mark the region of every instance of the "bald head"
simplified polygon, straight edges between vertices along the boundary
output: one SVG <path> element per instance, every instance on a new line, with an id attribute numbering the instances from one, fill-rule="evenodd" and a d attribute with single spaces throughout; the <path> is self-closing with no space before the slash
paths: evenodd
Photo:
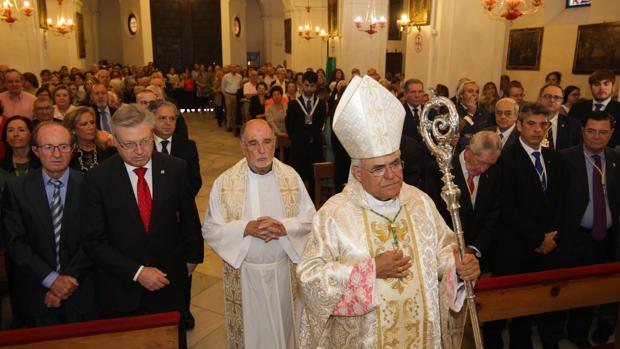
<path id="1" fill-rule="evenodd" d="M 265 128 L 273 133 L 275 137 L 275 133 L 272 127 L 266 120 L 262 119 L 252 119 L 243 124 L 240 130 L 240 137 L 242 141 L 244 140 L 244 136 L 245 134 L 251 132 L 249 131 L 254 131 L 255 128 Z"/>

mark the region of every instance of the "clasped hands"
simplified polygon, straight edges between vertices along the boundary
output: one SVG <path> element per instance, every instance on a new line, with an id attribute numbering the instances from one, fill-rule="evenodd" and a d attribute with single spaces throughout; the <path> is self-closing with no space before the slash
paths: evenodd
<path id="1" fill-rule="evenodd" d="M 540 246 L 535 249 L 534 251 L 541 254 L 545 255 L 548 254 L 554 250 L 557 246 L 555 239 L 558 233 L 557 231 L 551 231 L 553 232 L 546 233 L 543 241 Z"/>
<path id="2" fill-rule="evenodd" d="M 67 275 L 59 275 L 52 284 L 49 290 L 46 294 L 44 300 L 45 305 L 49 308 L 57 308 L 61 306 L 62 302 L 67 299 L 72 295 L 79 285 L 78 281 L 74 277 Z"/>
<path id="3" fill-rule="evenodd" d="M 246 226 L 244 232 L 244 237 L 249 235 L 263 240 L 267 242 L 278 239 L 283 236 L 287 235 L 286 229 L 282 223 L 275 219 L 267 216 L 259 217 L 254 220 L 250 221 Z"/>
<path id="4" fill-rule="evenodd" d="M 411 257 L 403 255 L 402 250 L 392 250 L 380 254 L 375 257 L 376 273 L 376 277 L 384 279 L 391 278 L 404 278 L 410 275 L 409 269 L 412 265 Z M 472 253 L 465 253 L 464 257 L 461 261 L 457 246 L 454 246 L 453 251 L 455 261 L 456 271 L 460 279 L 466 281 L 474 281 L 480 276 L 480 269 L 478 259 Z"/>

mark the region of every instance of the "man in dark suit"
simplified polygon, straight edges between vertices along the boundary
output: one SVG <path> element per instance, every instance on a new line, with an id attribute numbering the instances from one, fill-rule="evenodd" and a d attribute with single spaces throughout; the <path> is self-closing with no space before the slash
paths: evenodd
<path id="1" fill-rule="evenodd" d="M 488 257 L 488 248 L 495 237 L 500 215 L 500 198 L 498 194 L 500 186 L 499 168 L 495 164 L 501 153 L 499 137 L 494 131 L 480 131 L 472 136 L 471 141 L 461 153 L 452 160 L 454 181 L 461 191 L 459 211 L 468 253 L 475 254 L 478 258 L 483 260 L 481 268 L 486 268 Z M 441 174 L 435 165 L 426 177 L 424 190 L 433 200 L 439 211 L 447 224 L 452 227 L 452 219 L 444 201 L 441 197 L 441 189 L 443 185 Z"/>
<path id="2" fill-rule="evenodd" d="M 322 138 L 322 130 L 326 117 L 326 112 L 325 103 L 320 102 L 317 96 L 315 96 L 317 78 L 317 74 L 311 71 L 303 73 L 303 94 L 294 101 L 289 101 L 285 123 L 286 129 L 291 142 L 291 148 L 290 153 L 291 165 L 299 174 L 302 179 L 309 184 L 309 192 L 314 192 L 314 186 L 313 163 L 319 162 L 323 161 Z"/>
<path id="3" fill-rule="evenodd" d="M 612 117 L 604 111 L 594 111 L 585 117 L 583 131 L 583 144 L 565 150 L 561 152 L 567 170 L 568 182 L 566 189 L 567 196 L 564 217 L 560 230 L 561 238 L 561 249 L 564 262 L 569 266 L 575 266 L 604 263 L 620 260 L 620 252 L 618 248 L 618 221 L 620 205 L 620 155 L 611 149 L 606 147 L 614 131 Z M 570 310 L 567 332 L 570 340 L 582 347 L 589 347 L 588 335 L 593 315 L 593 307 Z M 606 343 L 613 330 L 616 317 L 617 304 L 600 306 L 598 327 L 591 337 L 596 344 Z"/>
<path id="4" fill-rule="evenodd" d="M 69 131 L 60 125 L 48 122 L 39 125 L 33 132 L 33 152 L 41 159 L 42 168 L 23 176 L 11 178 L 5 191 L 3 214 L 7 237 L 7 251 L 11 288 L 16 322 L 13 326 L 20 327 L 42 326 L 97 319 L 97 314 L 92 263 L 80 247 L 80 221 L 73 218 L 79 215 L 81 185 L 83 180 L 82 173 L 68 168 L 73 148 Z"/>
<path id="5" fill-rule="evenodd" d="M 105 85 L 101 83 L 97 83 L 92 87 L 91 92 L 91 101 L 93 104 L 92 106 L 95 111 L 96 115 L 96 121 L 97 129 L 105 131 L 111 133 L 111 127 L 110 127 L 112 115 L 115 113 L 116 109 L 109 106 L 109 100 L 108 91 Z"/>
<path id="6" fill-rule="evenodd" d="M 181 323 L 179 327 L 179 342 L 181 349 L 186 347 L 184 320 L 184 291 L 187 277 L 203 259 L 203 245 L 198 214 L 188 179 L 188 167 L 185 161 L 153 151 L 154 145 L 153 137 L 154 115 L 139 105 L 132 104 L 121 107 L 112 117 L 112 127 L 118 153 L 87 173 L 85 178 L 81 217 L 83 225 L 82 247 L 96 264 L 99 303 L 105 316 L 116 317 L 178 310 L 181 314 Z"/>
<path id="7" fill-rule="evenodd" d="M 456 109 L 461 119 L 465 120 L 465 125 L 461 132 L 461 137 L 469 138 L 475 133 L 489 126 L 489 115 L 479 104 L 479 86 L 475 81 L 469 80 L 465 80 L 460 85 L 457 91 L 457 98 Z"/>
<path id="8" fill-rule="evenodd" d="M 198 152 L 194 141 L 174 134 L 178 112 L 176 105 L 167 101 L 155 101 L 150 104 L 149 109 L 155 116 L 154 138 L 155 148 L 158 152 L 174 156 L 179 158 L 185 160 L 188 166 L 188 178 L 193 196 L 197 195 L 202 185 Z M 195 320 L 190 310 L 191 296 L 191 275 L 187 279 L 185 296 L 187 313 L 186 322 L 186 329 L 193 329 L 195 325 Z"/>
<path id="9" fill-rule="evenodd" d="M 553 84 L 547 84 L 540 89 L 539 96 L 539 102 L 548 108 L 552 112 L 551 125 L 547 132 L 545 141 L 543 141 L 543 146 L 547 146 L 555 150 L 559 150 L 575 146 L 581 142 L 581 124 L 577 119 L 571 118 L 560 114 L 561 107 L 563 102 L 563 90 L 559 85 Z"/>
<path id="10" fill-rule="evenodd" d="M 491 126 L 486 129 L 491 130 L 496 132 L 500 140 L 500 145 L 502 150 L 517 142 L 519 138 L 519 132 L 516 127 L 516 124 L 519 113 L 519 106 L 514 99 L 506 97 L 499 100 L 498 101 L 495 106 L 495 119 L 497 126 L 495 127 Z"/>
<path id="11" fill-rule="evenodd" d="M 150 104 L 157 101 L 162 101 L 166 100 L 162 94 L 158 95 L 152 88 L 158 89 L 158 87 L 154 86 L 150 88 L 138 88 L 136 92 L 136 103 L 140 104 L 145 108 L 149 109 Z M 176 120 L 176 125 L 174 133 L 175 135 L 179 135 L 183 137 L 188 138 L 188 129 L 186 123 L 182 114 L 178 113 Z M 164 90 L 159 89 L 160 92 Z"/>
<path id="12" fill-rule="evenodd" d="M 541 104 L 525 104 L 520 113 L 517 126 L 520 133 L 519 142 L 503 150 L 499 161 L 501 176 L 501 188 L 500 192 L 502 208 L 498 236 L 493 247 L 491 269 L 494 275 L 507 275 L 539 271 L 552 268 L 555 261 L 556 238 L 558 231 L 564 199 L 565 187 L 563 181 L 565 175 L 560 155 L 550 148 L 542 148 L 541 144 L 550 125 L 551 112 Z M 530 317 L 513 318 L 510 328 L 510 348 L 532 348 Z M 485 348 L 502 348 L 501 330 L 505 322 L 495 322 L 485 323 Z M 554 340 L 548 333 L 553 332 L 545 327 L 547 323 L 539 322 L 540 335 L 545 347 Z"/>
<path id="13" fill-rule="evenodd" d="M 422 81 L 417 79 L 410 79 L 405 82 L 405 94 L 406 102 L 402 105 L 405 109 L 406 113 L 403 128 L 403 135 L 412 138 L 418 142 L 422 142 L 422 138 L 418 130 L 419 123 L 423 108 L 424 86 Z"/>
<path id="14" fill-rule="evenodd" d="M 583 121 L 590 112 L 603 110 L 610 114 L 616 120 L 620 120 L 620 103 L 612 98 L 613 94 L 613 88 L 616 79 L 613 71 L 605 69 L 594 71 L 589 77 L 589 82 L 593 100 L 580 101 L 574 104 L 571 108 L 568 116 Z M 620 133 L 616 128 L 608 144 L 612 148 L 620 144 Z"/>

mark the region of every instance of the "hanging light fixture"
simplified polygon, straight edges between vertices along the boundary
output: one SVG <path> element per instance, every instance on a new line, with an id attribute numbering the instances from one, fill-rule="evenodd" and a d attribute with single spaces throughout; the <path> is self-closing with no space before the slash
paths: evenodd
<path id="1" fill-rule="evenodd" d="M 543 0 L 482 0 L 484 10 L 492 17 L 499 18 L 503 18 L 510 21 L 514 20 L 524 15 L 535 13 L 543 6 Z"/>
<path id="2" fill-rule="evenodd" d="M 33 15 L 34 10 L 29 1 L 26 0 L 22 2 L 22 6 L 18 6 L 16 0 L 4 0 L 0 9 L 0 20 L 4 21 L 10 24 L 14 23 L 19 19 L 16 17 L 20 14 L 25 17 L 29 17 Z"/>
<path id="3" fill-rule="evenodd" d="M 59 10 L 57 18 L 55 22 L 50 18 L 47 18 L 47 22 L 50 29 L 56 33 L 63 36 L 73 31 L 74 27 L 74 21 L 70 18 L 65 18 L 62 8 L 63 0 L 57 0 L 59 6 Z"/>
<path id="4" fill-rule="evenodd" d="M 371 35 L 376 33 L 385 27 L 386 20 L 385 16 L 377 17 L 376 13 L 376 9 L 375 5 L 374 0 L 371 0 L 368 5 L 365 18 L 363 20 L 361 16 L 354 17 L 354 23 L 356 27 L 359 31 L 363 31 Z"/>
<path id="5" fill-rule="evenodd" d="M 310 13 L 311 9 L 310 5 L 310 1 L 308 0 L 306 8 L 306 20 L 303 26 L 299 26 L 298 31 L 299 36 L 307 40 L 319 37 L 324 38 L 329 36 L 326 31 L 318 26 L 313 27 L 310 18 Z"/>

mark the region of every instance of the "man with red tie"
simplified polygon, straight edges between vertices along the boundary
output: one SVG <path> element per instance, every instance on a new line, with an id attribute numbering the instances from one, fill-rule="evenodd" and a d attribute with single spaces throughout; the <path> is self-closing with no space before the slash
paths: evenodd
<path id="1" fill-rule="evenodd" d="M 88 173 L 85 179 L 81 212 L 83 227 L 83 248 L 97 266 L 97 287 L 100 306 L 105 317 L 117 317 L 179 310 L 183 318 L 184 286 L 187 277 L 203 259 L 203 247 L 200 222 L 191 189 L 187 180 L 187 165 L 183 160 L 153 152 L 154 144 L 153 139 L 154 115 L 140 106 L 131 104 L 122 107 L 113 115 L 111 125 L 118 153 Z M 186 348 L 185 329 L 181 318 L 179 338 L 180 348 Z"/>

